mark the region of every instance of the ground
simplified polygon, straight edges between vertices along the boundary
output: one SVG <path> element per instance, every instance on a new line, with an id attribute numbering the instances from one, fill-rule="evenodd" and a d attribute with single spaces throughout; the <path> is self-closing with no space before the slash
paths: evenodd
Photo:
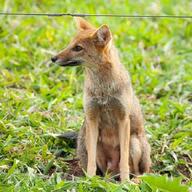
<path id="1" fill-rule="evenodd" d="M 192 37 L 192 19 L 139 19 L 94 17 L 86 18 L 97 26 L 104 24 L 108 24 L 112 31 L 115 44 L 118 49 L 122 62 L 131 75 L 133 86 L 140 100 L 145 118 L 145 127 L 152 149 L 153 174 L 143 176 L 141 184 L 137 185 L 129 183 L 119 184 L 108 176 L 104 178 L 74 177 L 70 167 L 78 168 L 76 162 L 71 160 L 75 157 L 75 151 L 71 147 L 70 143 L 58 138 L 56 134 L 61 134 L 67 131 L 76 131 L 80 129 L 84 117 L 82 103 L 83 71 L 82 67 L 70 68 L 61 68 L 49 62 L 50 57 L 66 46 L 75 33 L 75 24 L 72 17 L 56 17 L 0 16 L 0 157 L 0 191 L 91 191 L 157 191 L 186 191 L 192 183 L 192 159 L 191 155 L 192 147 L 192 66 Z M 148 1 L 119 1 L 115 0 L 83 1 L 78 0 L 70 1 L 52 1 L 38 0 L 20 1 L 0 0 L 0 10 L 14 12 L 48 12 L 57 13 L 64 12 L 79 13 L 118 13 L 154 15 L 191 15 L 192 9 L 192 2 L 188 0 L 178 1 L 174 0 Z M 179 184 L 181 178 L 183 185 Z"/>

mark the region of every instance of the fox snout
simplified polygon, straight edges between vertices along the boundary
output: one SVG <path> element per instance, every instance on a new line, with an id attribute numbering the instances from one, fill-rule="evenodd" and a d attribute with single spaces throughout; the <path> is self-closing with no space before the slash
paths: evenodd
<path id="1" fill-rule="evenodd" d="M 77 66 L 83 63 L 83 61 L 78 59 L 73 58 L 75 59 L 66 59 L 62 58 L 62 59 L 57 56 L 53 56 L 51 59 L 52 62 L 55 63 L 59 64 L 61 66 Z"/>
<path id="2" fill-rule="evenodd" d="M 55 56 L 51 58 L 51 60 L 54 64 L 56 62 L 58 58 L 56 57 L 58 56 Z"/>
<path id="3" fill-rule="evenodd" d="M 56 55 L 51 58 L 51 61 L 54 63 L 56 63 L 61 66 L 75 66 L 79 65 L 83 63 L 83 59 L 82 56 L 84 52 L 82 47 L 78 45 L 77 45 L 74 43 L 70 44 L 65 48 L 65 49 L 61 51 Z"/>

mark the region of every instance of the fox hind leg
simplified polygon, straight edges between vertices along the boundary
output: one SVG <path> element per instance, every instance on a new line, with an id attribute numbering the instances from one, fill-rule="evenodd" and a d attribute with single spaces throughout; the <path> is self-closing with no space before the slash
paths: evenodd
<path id="1" fill-rule="evenodd" d="M 145 173 L 148 173 L 150 170 L 151 163 L 150 154 L 150 147 L 145 136 L 138 136 L 134 134 L 132 136 L 131 134 L 130 145 L 130 156 L 132 164 L 132 173 L 137 176 L 138 175 Z"/>
<path id="2" fill-rule="evenodd" d="M 151 151 L 150 146 L 145 136 L 144 137 L 143 136 L 141 140 L 142 152 L 141 159 L 139 165 L 139 169 L 141 174 L 145 173 L 149 173 L 150 171 L 151 164 L 150 153 Z"/>
<path id="3" fill-rule="evenodd" d="M 135 135 L 131 135 L 130 142 L 130 157 L 132 161 L 132 173 L 135 175 L 139 175 L 140 173 L 139 164 L 141 160 L 142 152 L 141 145 L 139 140 L 137 136 L 134 134 Z"/>

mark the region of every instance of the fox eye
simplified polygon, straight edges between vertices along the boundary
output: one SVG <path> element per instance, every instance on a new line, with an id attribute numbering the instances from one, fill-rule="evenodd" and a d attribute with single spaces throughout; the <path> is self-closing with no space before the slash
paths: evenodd
<path id="1" fill-rule="evenodd" d="M 72 48 L 72 50 L 78 52 L 84 49 L 82 48 L 84 47 L 79 46 L 81 45 L 76 45 L 76 46 Z"/>

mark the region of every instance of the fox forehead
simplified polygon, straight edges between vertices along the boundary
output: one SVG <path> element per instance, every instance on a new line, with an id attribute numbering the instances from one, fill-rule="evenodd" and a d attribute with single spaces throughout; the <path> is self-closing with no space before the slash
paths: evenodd
<path id="1" fill-rule="evenodd" d="M 92 29 L 88 29 L 90 30 L 79 31 L 73 39 L 72 41 L 73 43 L 78 42 L 90 41 L 91 40 L 93 35 L 96 30 Z"/>

